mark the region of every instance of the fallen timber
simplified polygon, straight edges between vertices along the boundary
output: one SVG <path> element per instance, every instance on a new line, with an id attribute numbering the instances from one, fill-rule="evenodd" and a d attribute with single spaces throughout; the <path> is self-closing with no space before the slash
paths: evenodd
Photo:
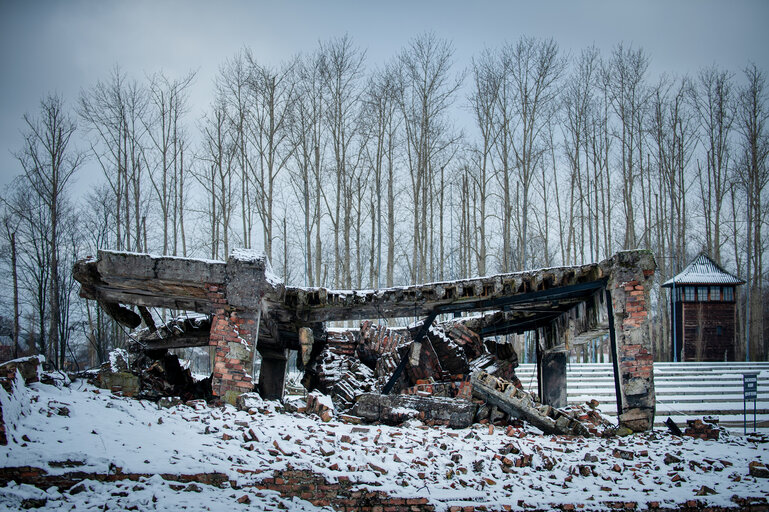
<path id="1" fill-rule="evenodd" d="M 256 387 L 266 398 L 281 398 L 288 350 L 300 350 L 305 364 L 316 359 L 329 340 L 325 322 L 356 319 L 455 315 L 453 321 L 484 337 L 529 331 L 536 332 L 540 398 L 554 407 L 565 405 L 565 351 L 584 334 L 609 329 L 620 424 L 638 432 L 652 427 L 654 416 L 654 388 L 647 311 L 650 279 L 656 266 L 651 253 L 644 251 L 623 251 L 600 263 L 535 270 L 453 281 L 371 290 L 340 290 L 286 286 L 271 274 L 265 256 L 238 250 L 224 262 L 107 251 L 99 251 L 97 257 L 76 262 L 72 273 L 81 284 L 81 297 L 97 301 L 116 321 L 135 328 L 144 318 L 150 333 L 138 341 L 153 349 L 204 345 L 208 331 L 208 344 L 214 348 L 213 392 L 231 402 L 240 393 L 253 391 L 255 349 L 261 355 L 261 369 Z M 211 317 L 210 325 L 197 329 L 163 330 L 146 322 L 147 308 L 155 307 L 202 313 Z M 397 347 L 381 357 L 393 361 L 384 366 L 392 370 L 405 359 Z M 125 306 L 136 306 L 138 314 Z"/>

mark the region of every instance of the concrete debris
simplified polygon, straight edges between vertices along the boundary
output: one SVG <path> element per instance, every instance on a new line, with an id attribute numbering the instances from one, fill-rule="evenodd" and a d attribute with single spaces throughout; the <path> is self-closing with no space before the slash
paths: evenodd
<path id="1" fill-rule="evenodd" d="M 151 314 L 147 319 L 149 326 L 134 333 L 134 338 L 127 346 L 129 352 L 138 353 L 145 351 L 197 346 L 208 346 L 213 317 L 209 315 L 193 314 L 180 316 L 172 319 L 159 327 L 155 327 Z"/>
<path id="2" fill-rule="evenodd" d="M 358 397 L 355 405 L 352 410 L 352 414 L 361 417 L 370 422 L 379 422 L 387 424 L 396 425 L 410 419 L 418 419 L 428 425 L 447 425 L 453 428 L 465 428 L 471 425 L 474 420 L 476 405 L 468 400 L 437 397 L 427 397 L 412 395 L 383 395 L 376 393 L 367 393 Z"/>
<path id="3" fill-rule="evenodd" d="M 501 379 L 482 371 L 478 371 L 471 376 L 473 396 L 482 400 L 498 408 L 513 417 L 523 419 L 548 434 L 559 434 L 587 436 L 591 434 L 587 428 L 568 412 L 545 405 L 535 403 L 530 394 L 523 390 L 518 388 L 511 382 Z"/>
<path id="4" fill-rule="evenodd" d="M 465 345 L 474 354 L 476 349 L 469 342 L 461 345 L 449 337 L 442 325 L 432 324 L 429 328 L 424 340 L 413 343 L 406 370 L 412 382 L 437 376 L 439 380 L 444 380 L 451 375 L 464 374 L 468 373 L 469 367 L 468 356 L 464 349 Z M 417 322 L 408 328 L 413 339 L 422 326 L 422 322 Z"/>
<path id="5" fill-rule="evenodd" d="M 378 360 L 382 357 L 395 352 L 396 348 L 405 344 L 408 339 L 408 333 L 392 330 L 383 325 L 378 325 L 374 324 L 370 321 L 363 321 L 360 326 L 359 343 L 357 346 L 357 356 L 362 362 L 371 368 L 374 369 Z"/>
<path id="6" fill-rule="evenodd" d="M 528 421 L 548 433 L 600 435 L 612 425 L 593 407 L 573 407 L 569 410 L 559 410 L 539 404 L 534 396 L 523 391 L 521 383 L 515 374 L 518 358 L 512 344 L 495 340 L 484 341 L 464 323 L 451 321 L 431 325 L 421 340 L 413 341 L 423 323 L 416 322 L 406 331 L 397 331 L 364 320 L 359 331 L 329 331 L 325 345 L 317 349 L 305 369 L 304 385 L 309 389 L 330 396 L 337 411 L 372 421 L 398 423 L 411 418 L 448 423 L 455 425 L 476 422 L 506 425 Z M 375 398 L 403 358 L 406 358 L 405 369 L 388 397 Z M 450 420 L 437 413 L 453 400 L 459 403 L 460 419 Z M 498 388 L 502 383 L 518 390 L 518 395 L 507 396 L 485 390 L 489 382 Z M 322 410 L 314 410 L 308 397 L 308 411 L 322 416 Z M 453 406 L 446 410 L 450 415 Z M 482 387 L 475 392 L 479 382 Z"/>
<path id="7" fill-rule="evenodd" d="M 749 463 L 749 474 L 756 478 L 769 478 L 769 468 L 764 464 L 758 461 L 753 461 Z"/>
<path id="8" fill-rule="evenodd" d="M 189 370 L 181 367 L 178 357 L 165 351 L 141 354 L 135 358 L 129 358 L 126 352 L 118 349 L 110 354 L 110 361 L 104 363 L 96 374 L 90 373 L 85 375 L 93 385 L 124 396 L 157 401 L 164 397 L 177 397 L 182 401 L 212 398 L 210 378 L 199 381 L 193 379 Z"/>

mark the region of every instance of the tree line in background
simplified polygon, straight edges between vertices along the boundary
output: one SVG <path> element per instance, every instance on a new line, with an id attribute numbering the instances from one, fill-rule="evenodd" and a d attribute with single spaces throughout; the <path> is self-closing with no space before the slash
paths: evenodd
<path id="1" fill-rule="evenodd" d="M 659 283 L 680 271 L 700 250 L 748 282 L 738 299 L 738 358 L 744 358 L 745 337 L 749 328 L 751 359 L 765 359 L 763 296 L 769 138 L 765 72 L 750 63 L 739 76 L 713 66 L 692 76 L 650 78 L 648 54 L 620 43 L 607 55 L 593 47 L 568 55 L 552 40 L 525 38 L 478 54 L 468 70 L 456 69 L 452 44 L 427 33 L 415 38 L 387 64 L 367 68 L 366 53 L 348 37 L 333 39 L 278 66 L 264 65 L 246 48 L 222 63 L 211 102 L 201 119 L 191 119 L 189 95 L 196 73 L 170 78 L 163 71 L 136 81 L 116 67 L 108 77 L 84 89 L 71 108 L 57 95 L 43 99 L 37 114 L 23 117 L 23 140 L 16 155 L 21 173 L 2 197 L 2 257 L 11 277 L 3 307 L 4 329 L 62 367 L 69 359 L 104 361 L 108 350 L 126 337 L 95 304 L 78 299 L 71 273 L 72 262 L 101 248 L 223 260 L 234 247 L 262 249 L 288 284 L 345 288 L 379 287 L 597 261 L 623 249 L 644 248 L 653 251 L 659 267 L 654 279 Z M 652 334 L 658 359 L 668 359 L 670 351 L 668 290 L 654 289 Z M 102 179 L 90 192 L 75 194 L 73 177 L 86 161 L 102 170 Z"/>

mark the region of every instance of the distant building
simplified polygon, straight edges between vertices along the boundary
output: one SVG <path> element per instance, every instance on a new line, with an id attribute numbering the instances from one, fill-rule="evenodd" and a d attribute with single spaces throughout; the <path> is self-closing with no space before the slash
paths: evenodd
<path id="1" fill-rule="evenodd" d="M 671 359 L 681 361 L 734 361 L 736 344 L 736 287 L 746 282 L 726 271 L 704 254 L 700 254 L 679 274 L 667 281 L 662 286 L 671 289 L 671 315 L 673 319 Z"/>

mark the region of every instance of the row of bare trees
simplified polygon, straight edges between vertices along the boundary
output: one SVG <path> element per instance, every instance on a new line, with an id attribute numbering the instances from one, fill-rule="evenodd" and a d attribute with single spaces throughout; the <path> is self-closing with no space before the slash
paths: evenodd
<path id="1" fill-rule="evenodd" d="M 246 48 L 224 61 L 217 75 L 210 104 L 197 120 L 189 100 L 196 73 L 173 78 L 161 72 L 135 81 L 117 67 L 105 80 L 85 88 L 70 112 L 56 96 L 43 101 L 38 118 L 25 118 L 25 141 L 18 154 L 21 176 L 3 198 L 5 255 L 18 292 L 13 319 L 26 318 L 26 335 L 62 365 L 72 331 L 87 341 L 102 360 L 107 346 L 123 335 L 94 307 L 72 299 L 71 260 L 101 248 L 224 259 L 234 247 L 263 249 L 287 282 L 301 286 L 378 287 L 599 260 L 621 249 L 652 249 L 659 265 L 657 280 L 670 278 L 701 250 L 750 283 L 740 301 L 740 340 L 750 333 L 751 358 L 766 357 L 763 333 L 763 264 L 769 134 L 764 72 L 750 63 L 739 76 L 713 66 L 692 77 L 650 76 L 648 54 L 620 43 L 607 55 L 592 47 L 568 55 L 552 40 L 526 38 L 478 54 L 467 71 L 456 68 L 452 44 L 429 33 L 415 38 L 388 62 L 370 69 L 364 52 L 348 36 L 322 42 L 314 50 L 277 65 L 267 65 Z M 655 337 L 659 359 L 669 355 L 667 298 L 661 290 L 655 297 Z M 71 178 L 86 158 L 103 175 L 94 191 L 73 195 Z M 77 119 L 81 144 L 78 150 L 71 141 Z"/>

